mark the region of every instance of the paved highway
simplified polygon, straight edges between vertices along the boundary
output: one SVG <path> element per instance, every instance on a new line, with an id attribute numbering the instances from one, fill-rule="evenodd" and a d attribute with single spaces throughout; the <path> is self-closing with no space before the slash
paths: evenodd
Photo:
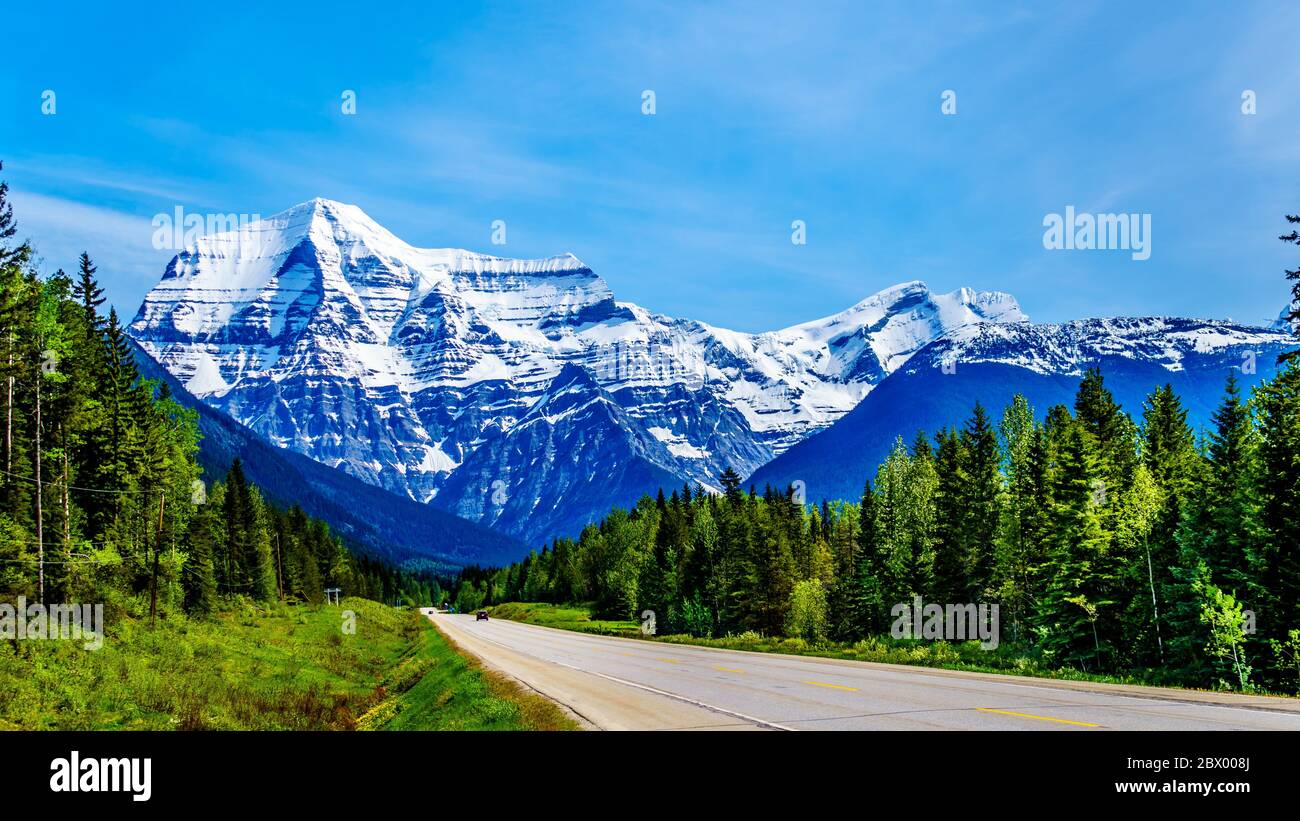
<path id="1" fill-rule="evenodd" d="M 500 620 L 476 621 L 473 616 L 426 612 L 436 625 L 462 648 L 571 710 L 585 726 L 602 729 L 837 730 L 1044 730 L 1083 732 L 1111 730 L 1300 730 L 1300 700 L 1044 680 L 902 666 L 715 649 L 591 635 Z"/>

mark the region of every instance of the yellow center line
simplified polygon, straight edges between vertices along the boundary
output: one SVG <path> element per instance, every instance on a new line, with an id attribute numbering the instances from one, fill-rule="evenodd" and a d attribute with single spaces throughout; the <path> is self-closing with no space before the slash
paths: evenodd
<path id="1" fill-rule="evenodd" d="M 666 663 L 673 664 L 683 664 L 684 662 L 679 660 L 668 658 L 660 658 L 656 660 Z"/>
<path id="2" fill-rule="evenodd" d="M 857 692 L 858 688 L 828 683 L 812 680 L 806 680 L 805 684 L 827 688 Z"/>
<path id="3" fill-rule="evenodd" d="M 743 670 L 731 668 L 716 666 L 714 669 L 718 671 L 734 673 L 744 673 Z"/>
<path id="4" fill-rule="evenodd" d="M 990 708 L 974 708 L 978 711 L 1012 716 L 1030 719 L 1046 721 L 1070 725 L 1088 727 L 1101 727 L 1102 725 L 1056 718 Z"/>

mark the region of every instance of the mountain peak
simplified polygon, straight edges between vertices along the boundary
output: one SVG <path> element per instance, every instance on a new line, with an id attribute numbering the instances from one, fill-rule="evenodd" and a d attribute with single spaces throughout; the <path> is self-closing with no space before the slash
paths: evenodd
<path id="1" fill-rule="evenodd" d="M 370 222 L 375 222 L 356 205 L 321 197 L 315 197 L 309 200 L 293 205 L 281 212 L 272 216 L 269 220 L 277 220 L 290 219 L 304 215 L 315 217 L 357 217 Z"/>
<path id="2" fill-rule="evenodd" d="M 574 437 L 606 455 L 615 486 L 631 488 L 635 476 L 715 484 L 725 466 L 746 472 L 850 411 L 870 390 L 931 340 L 970 323 L 1024 318 L 1011 296 L 968 289 L 937 296 L 921 281 L 900 282 L 832 317 L 781 331 L 752 334 L 659 315 L 616 300 L 608 285 L 571 252 L 540 259 L 515 259 L 455 248 L 418 248 L 394 236 L 355 205 L 316 197 L 261 221 L 237 238 L 209 236 L 178 256 L 143 304 L 129 331 L 145 350 L 200 398 L 250 426 L 274 442 L 416 499 L 493 521 L 500 510 L 478 508 L 482 471 L 535 467 L 552 436 Z M 556 523 L 562 506 L 548 501 L 516 527 L 539 532 Z M 574 510 L 591 501 L 572 499 Z"/>
<path id="3" fill-rule="evenodd" d="M 1294 303 L 1283 307 L 1270 327 L 1276 330 L 1287 332 L 1292 332 L 1293 328 L 1293 324 L 1290 318 L 1290 315 L 1295 306 Z"/>
<path id="4" fill-rule="evenodd" d="M 892 285 L 871 295 L 838 313 L 790 327 L 779 333 L 815 332 L 826 329 L 837 329 L 847 326 L 870 325 L 897 315 L 917 310 L 935 315 L 942 325 L 954 327 L 978 321 L 1011 322 L 1029 321 L 1011 294 L 995 291 L 980 292 L 968 287 L 962 287 L 946 294 L 935 294 L 922 280 L 911 280 Z"/>
<path id="5" fill-rule="evenodd" d="M 382 252 L 399 253 L 411 247 L 391 233 L 357 206 L 319 197 L 293 206 L 262 221 L 254 226 L 264 232 L 281 233 L 285 245 L 310 236 L 318 239 L 357 240 Z"/>

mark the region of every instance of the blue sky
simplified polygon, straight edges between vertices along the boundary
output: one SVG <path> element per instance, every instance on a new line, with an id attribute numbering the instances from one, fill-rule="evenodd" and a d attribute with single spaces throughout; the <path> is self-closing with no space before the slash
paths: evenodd
<path id="1" fill-rule="evenodd" d="M 111 301 L 130 316 L 171 255 L 151 248 L 151 217 L 175 209 L 269 215 L 317 195 L 356 204 L 409 243 L 531 257 L 572 251 L 608 280 L 617 297 L 665 313 L 750 331 L 775 328 L 833 313 L 894 282 L 920 278 L 943 292 L 962 286 L 1011 292 L 1036 321 L 1123 314 L 1176 314 L 1261 322 L 1276 316 L 1287 293 L 1281 271 L 1296 262 L 1276 236 L 1300 201 L 1300 10 L 1278 4 L 988 3 L 414 3 L 401 12 L 374 5 L 280 2 L 252 8 L 187 11 L 172 4 L 130 15 L 105 3 L 54 6 L 21 0 L 5 9 L 6 70 L 0 77 L 0 148 L 22 232 L 35 242 L 48 268 L 71 267 L 83 247 L 98 261 Z M 1043 217 L 1066 208 L 1151 214 L 1152 258 L 1137 262 L 1124 252 L 1044 250 Z M 491 222 L 507 221 L 507 246 L 490 245 Z M 341 93 L 356 91 L 357 114 L 341 114 Z M 795 219 L 807 224 L 807 245 L 789 241 Z M 941 113 L 941 93 L 956 91 L 957 114 Z M 56 91 L 56 114 L 40 112 L 45 89 Z M 1257 114 L 1240 111 L 1245 89 L 1256 92 Z M 640 112 L 646 88 L 657 95 L 654 116 Z"/>

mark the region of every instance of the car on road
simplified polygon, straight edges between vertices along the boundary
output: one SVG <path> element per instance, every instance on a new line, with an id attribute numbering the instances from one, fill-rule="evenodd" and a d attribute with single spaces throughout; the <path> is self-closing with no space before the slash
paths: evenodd
<path id="1" fill-rule="evenodd" d="M 489 620 L 489 616 L 487 610 L 479 610 L 476 614 L 476 621 L 481 620 Z"/>

